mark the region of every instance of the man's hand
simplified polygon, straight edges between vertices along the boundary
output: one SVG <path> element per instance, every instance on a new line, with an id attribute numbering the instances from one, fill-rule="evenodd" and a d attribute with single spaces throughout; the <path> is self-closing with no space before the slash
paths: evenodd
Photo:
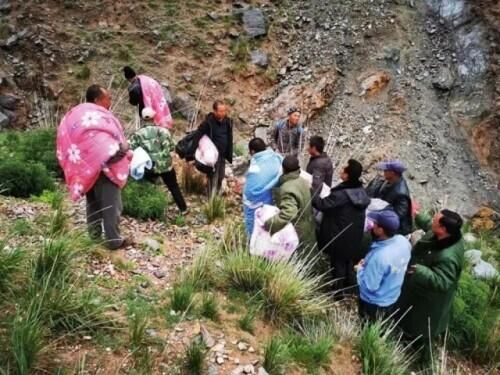
<path id="1" fill-rule="evenodd" d="M 358 264 L 354 266 L 355 271 L 358 272 L 360 268 L 362 268 L 364 265 L 364 259 L 361 259 Z"/>

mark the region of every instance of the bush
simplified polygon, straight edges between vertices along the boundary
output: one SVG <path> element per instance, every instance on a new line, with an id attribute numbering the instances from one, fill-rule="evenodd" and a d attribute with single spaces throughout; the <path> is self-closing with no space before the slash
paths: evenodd
<path id="1" fill-rule="evenodd" d="M 276 375 L 284 373 L 286 366 L 289 361 L 289 355 L 287 346 L 280 337 L 273 336 L 268 343 L 264 346 L 264 359 L 263 366 L 270 375 Z"/>
<path id="2" fill-rule="evenodd" d="M 179 284 L 173 287 L 171 298 L 170 301 L 170 306 L 173 311 L 178 312 L 186 312 L 192 309 L 193 306 L 194 288 L 191 284 L 185 283 L 183 284 Z"/>
<path id="3" fill-rule="evenodd" d="M 500 360 L 500 323 L 497 318 L 499 316 L 500 302 L 498 295 L 498 285 L 490 285 L 484 281 L 474 279 L 468 272 L 464 272 L 461 277 L 457 294 L 454 300 L 451 315 L 449 327 L 449 347 L 460 352 L 465 355 L 469 356 L 482 363 L 498 363 Z M 498 284 L 498 281 L 492 281 L 493 284 Z"/>
<path id="4" fill-rule="evenodd" d="M 18 159 L 4 159 L 0 164 L 0 190 L 1 194 L 22 198 L 27 198 L 33 195 L 39 195 L 45 190 L 50 190 L 54 189 L 54 182 L 47 170 L 41 163 L 33 163 L 22 161 Z"/>
<path id="5" fill-rule="evenodd" d="M 165 193 L 157 186 L 149 182 L 142 182 L 130 181 L 123 191 L 123 214 L 142 220 L 153 219 L 159 220 L 164 219 L 167 206 L 167 198 Z"/>

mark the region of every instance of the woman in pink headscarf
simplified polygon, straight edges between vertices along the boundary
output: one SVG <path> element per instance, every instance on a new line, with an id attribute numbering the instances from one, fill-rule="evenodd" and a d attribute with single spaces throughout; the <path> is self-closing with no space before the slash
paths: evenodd
<path id="1" fill-rule="evenodd" d="M 143 109 L 147 107 L 152 108 L 155 112 L 154 123 L 158 126 L 171 129 L 173 124 L 173 120 L 161 85 L 154 79 L 145 75 L 136 75 L 135 71 L 130 66 L 125 66 L 123 70 L 125 78 L 131 83 L 128 88 L 129 96 L 129 104 L 139 107 L 139 116 L 141 116 Z"/>
<path id="2" fill-rule="evenodd" d="M 87 200 L 87 221 L 90 236 L 95 240 L 101 240 L 103 228 L 107 246 L 111 249 L 117 249 L 126 245 L 126 241 L 120 236 L 119 227 L 119 219 L 122 211 L 121 190 L 127 182 L 129 166 L 128 145 L 121 124 L 109 110 L 111 103 L 111 97 L 107 90 L 97 85 L 93 85 L 88 88 L 86 95 L 86 102 L 78 105 L 70 110 L 64 117 L 59 125 L 57 137 L 57 157 L 64 172 L 65 178 L 72 200 L 77 201 L 85 195 Z"/>

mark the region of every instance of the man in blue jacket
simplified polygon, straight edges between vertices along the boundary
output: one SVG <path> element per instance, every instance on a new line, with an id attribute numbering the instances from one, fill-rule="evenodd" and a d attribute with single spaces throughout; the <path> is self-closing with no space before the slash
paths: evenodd
<path id="1" fill-rule="evenodd" d="M 397 234 L 400 223 L 398 215 L 392 210 L 370 212 L 367 217 L 373 222 L 372 235 L 374 240 L 366 257 L 357 265 L 357 278 L 360 292 L 359 307 L 359 313 L 362 319 L 373 321 L 384 318 L 391 314 L 394 306 L 400 295 L 408 263 L 411 256 L 411 244 L 404 236 Z"/>

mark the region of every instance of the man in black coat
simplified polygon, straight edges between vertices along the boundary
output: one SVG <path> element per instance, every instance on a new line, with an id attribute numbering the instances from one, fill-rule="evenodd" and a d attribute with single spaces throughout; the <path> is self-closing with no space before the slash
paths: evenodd
<path id="1" fill-rule="evenodd" d="M 403 163 L 397 160 L 379 163 L 377 166 L 378 169 L 384 171 L 384 178 L 378 176 L 369 183 L 366 190 L 368 194 L 371 198 L 379 198 L 389 203 L 400 219 L 400 225 L 399 234 L 408 235 L 412 230 L 412 205 L 410 193 L 407 183 L 402 174 L 406 169 Z"/>
<path id="2" fill-rule="evenodd" d="M 124 66 L 123 70 L 125 78 L 129 81 L 128 91 L 129 95 L 129 103 L 134 106 L 138 107 L 139 115 L 140 116 L 142 115 L 142 111 L 144 108 L 144 101 L 143 97 L 141 84 L 139 79 L 134 70 L 128 66 Z"/>
<path id="3" fill-rule="evenodd" d="M 306 169 L 307 172 L 312 175 L 312 187 L 313 193 L 320 193 L 324 183 L 330 187 L 332 182 L 333 172 L 333 167 L 332 162 L 328 155 L 324 151 L 325 143 L 323 138 L 319 136 L 312 136 L 309 141 L 309 151 L 310 159 Z"/>
<path id="4" fill-rule="evenodd" d="M 320 248 L 326 251 L 330 257 L 333 279 L 336 280 L 334 287 L 337 291 L 354 286 L 356 278 L 354 270 L 354 260 L 361 244 L 365 221 L 365 211 L 369 204 L 370 200 L 364 189 L 360 180 L 362 172 L 362 166 L 358 161 L 351 159 L 339 175 L 343 182 L 332 188 L 329 196 L 323 199 L 316 196 L 313 200 L 313 206 L 323 214 L 318 241 Z"/>
<path id="5" fill-rule="evenodd" d="M 215 166 L 214 171 L 208 174 L 208 189 L 209 197 L 219 193 L 221 189 L 223 180 L 225 177 L 225 160 L 232 164 L 233 148 L 233 135 L 232 120 L 227 115 L 227 109 L 225 104 L 221 101 L 215 101 L 213 105 L 213 112 L 209 113 L 205 119 L 200 125 L 198 129 L 198 134 L 200 138 L 204 135 L 208 136 L 217 148 L 219 155 L 218 161 Z"/>

